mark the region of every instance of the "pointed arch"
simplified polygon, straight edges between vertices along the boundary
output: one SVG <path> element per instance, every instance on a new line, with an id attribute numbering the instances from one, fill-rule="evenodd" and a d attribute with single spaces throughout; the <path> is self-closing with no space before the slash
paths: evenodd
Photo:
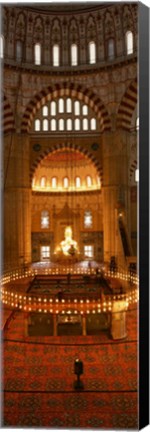
<path id="1" fill-rule="evenodd" d="M 33 43 L 40 43 L 42 44 L 44 36 L 44 27 L 43 18 L 39 15 L 38 14 L 35 18 L 34 22 L 33 31 Z"/>
<path id="2" fill-rule="evenodd" d="M 22 133 L 28 133 L 33 119 L 37 111 L 42 105 L 47 103 L 47 101 L 53 100 L 51 99 L 65 96 L 77 98 L 79 100 L 83 101 L 90 106 L 93 110 L 100 124 L 100 128 L 101 132 L 107 131 L 111 130 L 111 122 L 106 108 L 101 100 L 92 90 L 85 88 L 81 85 L 78 85 L 74 83 L 67 84 L 69 82 L 65 82 L 61 84 L 57 84 L 53 87 L 48 87 L 44 89 L 39 93 L 35 95 L 26 108 L 23 118 L 21 128 Z"/>
<path id="3" fill-rule="evenodd" d="M 138 166 L 138 162 L 136 158 L 133 157 L 135 156 L 133 156 L 130 161 L 129 171 L 129 175 L 130 183 L 131 183 L 133 176 Z"/>
<path id="4" fill-rule="evenodd" d="M 101 184 L 103 184 L 103 173 L 101 164 L 93 154 L 86 149 L 85 148 L 84 146 L 71 143 L 58 143 L 60 144 L 55 144 L 52 146 L 51 146 L 41 153 L 34 162 L 31 167 L 30 172 L 30 182 L 32 186 L 32 180 L 35 174 L 35 172 L 37 168 L 40 163 L 48 154 L 56 152 L 59 150 L 69 149 L 72 150 L 78 151 L 86 156 L 94 165 L 99 175 Z"/>
<path id="5" fill-rule="evenodd" d="M 75 17 L 72 17 L 69 24 L 69 39 L 70 43 L 78 43 L 79 39 L 79 29 L 78 22 Z"/>
<path id="6" fill-rule="evenodd" d="M 3 133 L 9 133 L 14 131 L 15 129 L 15 121 L 13 113 L 9 102 L 6 96 L 4 94 L 2 110 L 3 118 L 2 126 L 3 128 Z"/>
<path id="7" fill-rule="evenodd" d="M 89 40 L 94 40 L 96 43 L 97 37 L 97 30 L 96 21 L 94 15 L 92 15 L 91 12 L 87 19 L 86 26 L 87 38 L 87 42 L 91 41 Z"/>
<path id="8" fill-rule="evenodd" d="M 128 131 L 130 130 L 131 124 L 132 115 L 136 106 L 137 102 L 137 96 L 138 98 L 137 89 L 137 79 L 135 79 L 129 86 L 126 91 L 123 97 L 119 107 L 117 119 L 117 127 L 120 128 L 124 129 Z"/>

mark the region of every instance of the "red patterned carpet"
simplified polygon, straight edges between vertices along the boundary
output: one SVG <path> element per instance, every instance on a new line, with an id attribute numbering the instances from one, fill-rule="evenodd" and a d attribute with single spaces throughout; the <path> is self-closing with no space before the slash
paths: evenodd
<path id="1" fill-rule="evenodd" d="M 128 339 L 119 343 L 109 339 L 107 333 L 96 336 L 73 336 L 35 338 L 24 337 L 24 324 L 21 314 L 16 314 L 16 318 L 10 322 L 9 329 L 4 334 L 4 370 L 3 377 L 4 399 L 4 414 L 3 423 L 4 427 L 16 426 L 20 427 L 81 428 L 137 429 L 137 349 L 136 310 L 127 313 Z M 84 362 L 84 373 L 82 378 L 84 385 L 84 390 L 80 392 L 74 391 L 74 360 L 78 357 Z"/>

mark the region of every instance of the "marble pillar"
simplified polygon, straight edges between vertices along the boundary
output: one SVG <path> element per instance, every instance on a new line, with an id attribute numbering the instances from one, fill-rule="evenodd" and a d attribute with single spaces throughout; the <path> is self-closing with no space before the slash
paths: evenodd
<path id="1" fill-rule="evenodd" d="M 120 212 L 122 212 L 125 219 L 129 231 L 130 229 L 130 208 L 129 192 L 130 194 L 128 168 L 129 170 L 129 144 L 128 133 L 121 131 L 115 131 L 111 133 L 104 134 L 103 139 L 103 214 L 104 236 L 104 260 L 107 264 L 110 260 L 111 256 L 115 256 L 119 265 L 124 265 L 125 258 L 118 227 L 118 217 Z"/>
<path id="2" fill-rule="evenodd" d="M 123 300 L 117 300 L 113 302 L 113 305 L 111 319 L 111 335 L 114 340 L 120 339 L 124 339 L 127 335 L 126 322 L 126 302 Z"/>
<path id="3" fill-rule="evenodd" d="M 29 170 L 29 138 L 15 133 L 14 135 L 5 137 L 4 142 L 5 147 L 4 174 L 4 180 L 3 209 L 4 207 L 3 219 L 4 237 L 3 235 L 4 259 L 4 268 L 18 267 L 31 262 L 31 192 Z"/>

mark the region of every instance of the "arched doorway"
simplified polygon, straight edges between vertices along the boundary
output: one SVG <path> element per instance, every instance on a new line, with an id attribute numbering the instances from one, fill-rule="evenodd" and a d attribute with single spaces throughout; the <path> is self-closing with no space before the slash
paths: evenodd
<path id="1" fill-rule="evenodd" d="M 36 166 L 32 175 L 32 210 L 31 237 L 32 263 L 45 262 L 49 262 L 53 263 L 60 262 L 60 254 L 64 262 L 70 262 L 68 254 L 63 253 L 63 246 L 66 239 L 66 228 L 70 226 L 71 232 L 71 237 L 70 244 L 74 246 L 74 262 L 81 261 L 94 260 L 99 262 L 103 262 L 103 233 L 102 210 L 102 197 L 100 172 L 91 158 L 79 150 L 65 146 L 60 146 L 60 148 L 52 151 L 40 158 L 39 162 Z M 67 254 L 67 261 L 64 259 Z"/>

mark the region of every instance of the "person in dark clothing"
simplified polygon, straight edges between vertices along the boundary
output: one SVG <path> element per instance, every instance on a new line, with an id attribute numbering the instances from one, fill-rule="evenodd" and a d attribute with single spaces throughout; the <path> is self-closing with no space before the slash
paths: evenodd
<path id="1" fill-rule="evenodd" d="M 63 294 L 62 290 L 59 290 L 58 295 L 58 300 L 61 301 L 63 296 Z"/>

